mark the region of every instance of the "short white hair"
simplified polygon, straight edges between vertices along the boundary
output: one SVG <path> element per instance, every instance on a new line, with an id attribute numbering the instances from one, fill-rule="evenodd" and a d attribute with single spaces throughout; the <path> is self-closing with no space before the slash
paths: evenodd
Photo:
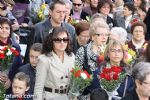
<path id="1" fill-rule="evenodd" d="M 124 28 L 120 27 L 113 27 L 110 32 L 112 36 L 113 35 L 117 35 L 119 37 L 118 41 L 122 42 L 120 43 L 125 43 L 127 40 L 127 32 Z"/>
<path id="2" fill-rule="evenodd" d="M 72 2 L 69 0 L 64 0 L 65 4 L 69 3 L 67 4 L 69 4 L 71 9 L 72 9 Z"/>

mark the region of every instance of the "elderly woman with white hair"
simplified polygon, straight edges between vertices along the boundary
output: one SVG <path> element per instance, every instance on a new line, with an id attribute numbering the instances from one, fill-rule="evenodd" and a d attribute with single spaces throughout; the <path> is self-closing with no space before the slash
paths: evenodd
<path id="1" fill-rule="evenodd" d="M 125 44 L 127 40 L 127 33 L 125 29 L 121 27 L 113 27 L 110 32 L 110 35 L 109 40 L 116 40 L 120 42 L 121 44 Z"/>
<path id="2" fill-rule="evenodd" d="M 98 61 L 97 58 L 99 57 L 100 53 L 100 47 L 101 47 L 107 43 L 107 41 L 109 34 L 109 27 L 107 23 L 103 21 L 95 21 L 91 23 L 89 30 L 90 34 L 92 38 L 92 41 L 88 43 L 89 44 L 83 46 L 79 48 L 77 52 L 76 51 L 75 65 L 80 67 L 80 68 L 85 70 L 89 72 L 91 74 L 93 74 L 94 80 L 95 81 L 93 81 L 91 86 L 87 88 L 87 92 L 86 90 L 85 94 L 89 93 L 94 89 L 99 87 L 100 86 L 96 83 L 99 83 L 98 79 L 96 79 L 97 77 L 97 75 L 95 71 L 96 71 L 98 65 Z"/>
<path id="3" fill-rule="evenodd" d="M 65 22 L 69 22 L 69 21 L 71 18 L 70 14 L 71 12 L 72 6 L 72 2 L 69 0 L 64 0 L 66 7 L 66 11 Z"/>
<path id="4" fill-rule="evenodd" d="M 146 62 L 141 62 L 137 64 L 136 64 L 133 69 L 132 72 L 132 76 L 134 80 L 136 86 L 134 90 L 122 99 L 123 100 L 150 100 L 150 63 Z"/>

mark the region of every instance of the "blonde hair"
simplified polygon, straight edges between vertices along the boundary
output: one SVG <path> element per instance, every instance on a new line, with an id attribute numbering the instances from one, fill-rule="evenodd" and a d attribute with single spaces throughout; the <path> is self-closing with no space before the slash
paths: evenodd
<path id="1" fill-rule="evenodd" d="M 109 41 L 109 42 L 105 50 L 105 54 L 104 52 L 105 58 L 108 58 L 108 54 L 110 50 L 112 47 L 120 45 L 123 52 L 123 56 L 125 52 L 122 44 L 120 44 L 122 43 L 116 40 L 113 40 Z M 123 59 L 122 58 L 122 60 L 123 60 Z"/>
<path id="2" fill-rule="evenodd" d="M 89 31 L 91 36 L 95 34 L 98 27 L 99 28 L 105 28 L 109 31 L 108 32 L 110 31 L 108 24 L 104 21 L 93 21 L 90 26 Z"/>
<path id="3" fill-rule="evenodd" d="M 116 0 L 115 2 L 115 6 L 118 7 L 119 7 L 124 5 L 124 1 L 122 0 Z"/>

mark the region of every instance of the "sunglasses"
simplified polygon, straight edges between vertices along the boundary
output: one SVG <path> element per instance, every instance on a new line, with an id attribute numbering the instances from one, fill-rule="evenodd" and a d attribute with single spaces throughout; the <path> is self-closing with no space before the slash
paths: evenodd
<path id="1" fill-rule="evenodd" d="M 73 3 L 74 6 L 81 6 L 82 4 Z"/>
<path id="2" fill-rule="evenodd" d="M 67 38 L 56 38 L 52 40 L 57 43 L 62 43 L 63 40 L 63 43 L 66 43 L 70 40 Z"/>
<path id="3" fill-rule="evenodd" d="M 5 6 L 2 7 L 0 7 L 0 9 L 5 10 L 8 8 Z"/>

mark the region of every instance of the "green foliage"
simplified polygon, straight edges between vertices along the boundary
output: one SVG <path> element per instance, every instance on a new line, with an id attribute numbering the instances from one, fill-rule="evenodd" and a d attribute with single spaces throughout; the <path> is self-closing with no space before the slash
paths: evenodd
<path id="1" fill-rule="evenodd" d="M 126 73 L 121 73 L 119 76 L 118 80 L 115 80 L 113 79 L 109 81 L 103 78 L 100 80 L 100 85 L 101 83 L 102 88 L 110 92 L 114 91 L 118 86 L 119 88 L 120 83 L 125 79 L 126 75 Z"/>
<path id="2" fill-rule="evenodd" d="M 5 89 L 3 84 L 0 82 L 0 100 L 4 100 Z"/>

